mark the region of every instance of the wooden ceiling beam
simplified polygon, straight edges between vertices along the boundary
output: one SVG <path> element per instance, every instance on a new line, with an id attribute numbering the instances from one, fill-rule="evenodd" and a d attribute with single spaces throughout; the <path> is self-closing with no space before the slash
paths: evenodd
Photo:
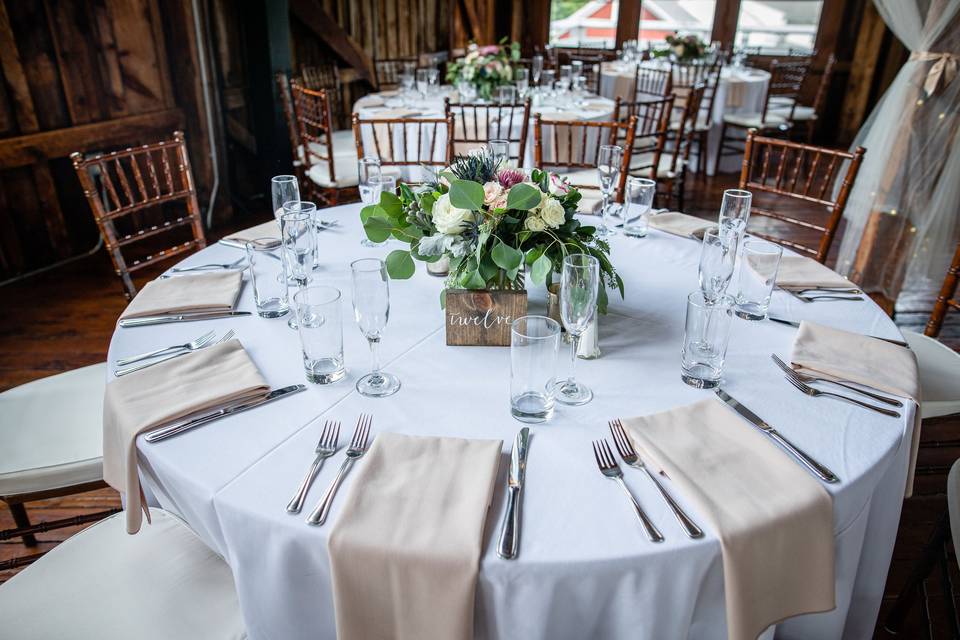
<path id="1" fill-rule="evenodd" d="M 348 65 L 354 69 L 359 77 L 367 81 L 372 85 L 376 85 L 372 62 L 370 58 L 363 49 L 339 24 L 336 19 L 327 12 L 319 0 L 290 0 L 289 7 L 291 14 L 296 17 L 345 61 Z"/>

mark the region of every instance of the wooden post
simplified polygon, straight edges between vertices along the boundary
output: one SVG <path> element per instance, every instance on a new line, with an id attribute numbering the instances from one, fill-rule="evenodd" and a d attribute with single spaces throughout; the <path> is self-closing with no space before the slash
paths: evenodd
<path id="1" fill-rule="evenodd" d="M 638 39 L 639 25 L 642 7 L 642 0 L 621 0 L 619 6 L 619 12 L 617 20 L 616 39 L 615 48 L 620 49 L 624 41 Z"/>
<path id="2" fill-rule="evenodd" d="M 714 16 L 713 29 L 711 35 L 711 41 L 720 41 L 724 48 L 732 48 L 735 41 L 740 8 L 741 0 L 717 0 Z"/>

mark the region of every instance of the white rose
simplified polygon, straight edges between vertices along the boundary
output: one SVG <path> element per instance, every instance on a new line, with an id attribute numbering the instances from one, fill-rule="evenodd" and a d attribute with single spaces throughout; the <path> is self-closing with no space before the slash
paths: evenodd
<path id="1" fill-rule="evenodd" d="M 558 200 L 550 198 L 543 206 L 540 211 L 540 216 L 549 228 L 559 228 L 565 221 L 565 210 Z"/>
<path id="2" fill-rule="evenodd" d="M 491 205 L 499 198 L 503 191 L 503 189 L 497 181 L 489 181 L 483 185 L 484 195 L 484 204 Z"/>
<path id="3" fill-rule="evenodd" d="M 464 229 L 464 223 L 473 219 L 473 214 L 470 210 L 453 207 L 450 201 L 449 194 L 443 194 L 434 204 L 432 210 L 432 217 L 434 224 L 439 232 L 448 235 L 459 235 Z"/>
<path id="4" fill-rule="evenodd" d="M 492 202 L 490 206 L 494 209 L 507 209 L 508 191 L 502 191 L 500 195 Z"/>
<path id="5" fill-rule="evenodd" d="M 547 226 L 543 219 L 535 215 L 529 215 L 526 219 L 524 225 L 525 229 L 535 232 L 540 232 L 546 230 Z"/>
<path id="6" fill-rule="evenodd" d="M 569 190 L 569 183 L 563 178 L 556 174 L 550 174 L 549 184 L 548 188 L 550 194 L 557 195 L 566 195 Z"/>

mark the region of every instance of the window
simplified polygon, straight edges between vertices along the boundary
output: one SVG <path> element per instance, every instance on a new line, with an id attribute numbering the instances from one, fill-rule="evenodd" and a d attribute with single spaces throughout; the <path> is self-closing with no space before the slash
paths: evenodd
<path id="1" fill-rule="evenodd" d="M 792 49 L 813 50 L 819 23 L 823 0 L 742 0 L 739 14 L 735 45 L 739 47 L 757 47 L 774 52 Z"/>
<path id="2" fill-rule="evenodd" d="M 565 47 L 581 47 L 615 49 L 619 2 L 615 0 L 551 0 L 551 17 L 549 43 L 554 46 Z"/>
<path id="3" fill-rule="evenodd" d="M 717 0 L 645 0 L 641 6 L 641 15 L 639 24 L 638 39 L 642 50 L 649 46 L 658 47 L 664 45 L 666 36 L 676 32 L 682 35 L 695 34 L 708 44 L 711 40 L 714 16 Z"/>

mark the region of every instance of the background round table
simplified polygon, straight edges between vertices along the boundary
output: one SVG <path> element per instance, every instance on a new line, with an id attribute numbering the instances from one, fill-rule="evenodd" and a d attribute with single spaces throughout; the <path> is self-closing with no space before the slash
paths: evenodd
<path id="1" fill-rule="evenodd" d="M 746 67 L 724 66 L 721 71 L 710 120 L 711 128 L 708 138 L 707 175 L 713 175 L 717 172 L 716 157 L 724 115 L 762 113 L 771 74 L 764 70 Z M 626 64 L 618 62 L 606 62 L 601 65 L 600 95 L 612 99 L 619 97 L 624 100 L 633 100 L 637 64 Z M 719 170 L 723 172 L 736 172 L 740 170 L 743 158 L 736 156 L 728 156 L 722 159 Z M 666 68 L 667 63 L 655 60 L 641 63 L 652 68 Z M 688 170 L 696 171 L 698 165 L 695 153 L 688 164 Z M 736 131 L 727 131 L 730 136 L 738 135 Z"/>
<path id="2" fill-rule="evenodd" d="M 321 263 L 315 279 L 344 291 L 346 379 L 209 425 L 157 444 L 137 441 L 142 479 L 159 504 L 180 516 L 232 566 L 250 639 L 336 638 L 327 543 L 330 527 L 314 528 L 284 509 L 313 458 L 322 423 L 327 418 L 341 420 L 348 435 L 361 411 L 374 414 L 373 432 L 503 439 L 504 443 L 496 494 L 488 515 L 476 597 L 476 638 L 721 638 L 726 636 L 721 552 L 716 533 L 707 527 L 704 539 L 688 540 L 649 480 L 628 470 L 625 478 L 667 538 L 661 545 L 649 544 L 622 493 L 596 470 L 590 440 L 607 436 L 607 419 L 659 412 L 711 396 L 680 382 L 679 358 L 686 293 L 697 288 L 698 242 L 652 230 L 646 239 L 612 238 L 612 259 L 626 281 L 626 300 L 611 293 L 610 313 L 599 320 L 601 358 L 579 363 L 577 376 L 596 391 L 594 402 L 580 407 L 559 406 L 552 422 L 532 427 L 519 559 L 504 562 L 495 555 L 496 540 L 505 507 L 503 487 L 511 442 L 521 424 L 511 418 L 509 408 L 509 348 L 446 347 L 439 298 L 442 281 L 427 275 L 421 264 L 412 280 L 390 282 L 392 310 L 381 350 L 384 367 L 402 379 L 402 390 L 387 399 L 367 399 L 355 392 L 354 383 L 370 366 L 368 346 L 350 319 L 349 261 L 360 257 L 385 256 L 397 243 L 373 249 L 360 246 L 359 204 L 325 209 L 324 218 L 338 217 L 342 224 L 320 234 Z M 789 619 L 776 627 L 777 638 L 871 638 L 894 542 L 907 470 L 912 411 L 897 421 L 844 403 L 806 397 L 788 384 L 770 359 L 771 352 L 788 356 L 795 330 L 780 323 L 733 321 L 724 388 L 839 475 L 841 483 L 824 486 L 833 498 L 836 545 L 836 610 Z M 150 348 L 182 342 L 210 329 L 233 330 L 272 387 L 304 382 L 298 336 L 281 320 L 255 316 L 115 330 L 108 361 Z M 784 317 L 813 319 L 842 328 L 887 337 L 900 337 L 895 325 L 873 303 L 805 304 L 777 291 L 770 310 Z M 234 260 L 238 250 L 214 244 L 183 261 L 184 265 Z M 308 496 L 305 512 L 312 508 L 337 471 L 339 457 L 326 463 Z M 531 313 L 546 308 L 543 290 L 531 290 Z M 254 310 L 249 283 L 238 301 L 238 309 Z M 345 505 L 341 491 L 330 521 Z M 673 494 L 697 518 L 681 494 Z"/>

